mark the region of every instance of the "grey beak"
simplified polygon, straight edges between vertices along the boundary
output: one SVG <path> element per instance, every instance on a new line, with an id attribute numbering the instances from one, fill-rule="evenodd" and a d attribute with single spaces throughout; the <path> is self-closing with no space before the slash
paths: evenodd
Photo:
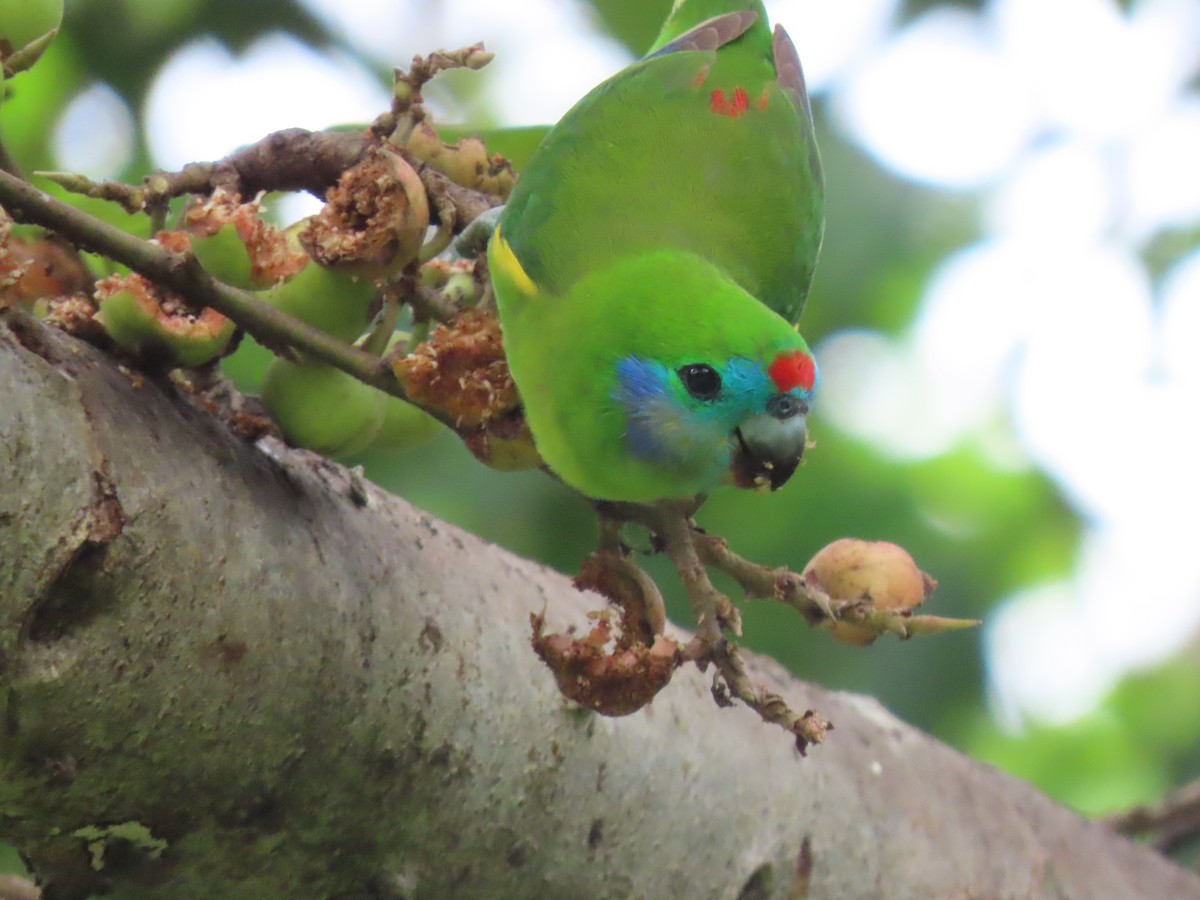
<path id="1" fill-rule="evenodd" d="M 788 481 L 801 461 L 807 440 L 806 418 L 807 406 L 790 395 L 780 394 L 768 404 L 769 412 L 749 418 L 735 430 L 737 446 L 731 468 L 734 483 L 739 487 L 776 490 Z"/>

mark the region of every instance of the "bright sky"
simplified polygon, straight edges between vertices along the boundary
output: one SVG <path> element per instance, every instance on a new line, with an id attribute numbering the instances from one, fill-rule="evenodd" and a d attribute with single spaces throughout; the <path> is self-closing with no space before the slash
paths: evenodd
<path id="1" fill-rule="evenodd" d="M 836 127 L 898 176 L 980 198 L 983 239 L 946 257 L 930 279 L 916 323 L 898 339 L 862 330 L 832 335 L 817 350 L 823 369 L 822 417 L 902 459 L 928 459 L 965 442 L 991 446 L 997 466 L 1037 466 L 1054 478 L 1087 525 L 1076 573 L 1064 583 L 1034 586 L 1006 600 L 987 625 L 986 646 L 996 711 L 1011 726 L 1028 717 L 1061 722 L 1088 710 L 1122 673 L 1177 650 L 1200 628 L 1200 465 L 1200 251 L 1172 264 L 1163 278 L 1151 279 L 1139 255 L 1164 230 L 1200 225 L 1200 96 L 1186 88 L 1200 65 L 1200 5 L 1193 0 L 1139 0 L 1127 16 L 1110 0 L 992 0 L 980 14 L 957 8 L 934 9 L 889 36 L 896 0 L 779 0 L 766 6 L 796 39 L 812 91 L 830 106 Z M 588 89 L 629 61 L 623 48 L 594 34 L 583 3 L 525 0 L 518 6 L 487 0 L 306 0 L 312 8 L 380 62 L 404 65 L 413 52 L 483 40 L 497 53 L 479 100 L 507 124 L 552 122 Z M 186 47 L 162 71 L 145 109 L 155 163 L 170 169 L 197 158 L 215 158 L 276 128 L 367 121 L 386 106 L 386 91 L 352 60 L 315 52 L 282 34 L 262 39 L 237 59 L 210 39 Z M 113 91 L 98 85 L 78 97 L 56 128 L 63 169 L 111 175 L 129 154 L 132 118 Z M 1012 435 L 996 441 L 996 419 L 1012 422 Z"/>

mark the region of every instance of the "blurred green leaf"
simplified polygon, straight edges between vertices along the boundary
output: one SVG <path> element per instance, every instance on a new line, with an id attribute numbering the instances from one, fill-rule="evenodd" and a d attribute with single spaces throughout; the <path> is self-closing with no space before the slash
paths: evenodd
<path id="1" fill-rule="evenodd" d="M 16 849 L 8 844 L 0 843 L 0 875 L 8 874 L 19 875 L 27 875 L 27 870 Z"/>
<path id="2" fill-rule="evenodd" d="M 636 56 L 644 54 L 657 35 L 672 5 L 671 0 L 640 0 L 634 3 L 627 0 L 588 0 L 605 30 L 622 43 Z"/>
<path id="3" fill-rule="evenodd" d="M 1122 810 L 1136 804 L 1156 801 L 1172 784 L 1158 763 L 1153 748 L 1138 740 L 1111 711 L 1101 709 L 1071 723 L 1058 726 L 1036 726 L 1018 736 L 1004 735 L 981 716 L 965 748 L 970 755 L 1037 785 L 1051 796 L 1087 814 L 1100 815 Z"/>

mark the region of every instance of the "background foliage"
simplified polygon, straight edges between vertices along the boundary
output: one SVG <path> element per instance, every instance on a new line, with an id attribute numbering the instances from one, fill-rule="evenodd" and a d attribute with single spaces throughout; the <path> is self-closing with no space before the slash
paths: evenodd
<path id="1" fill-rule="evenodd" d="M 987 619 L 1004 596 L 1069 575 L 1076 562 L 1082 523 L 1056 484 L 1032 466 L 1001 466 L 977 445 L 962 444 L 934 457 L 910 462 L 833 426 L 819 405 L 811 424 L 817 447 L 787 489 L 769 497 L 729 491 L 713 496 L 699 520 L 752 559 L 800 568 L 820 546 L 842 535 L 897 541 L 941 581 L 931 613 Z M 1091 711 L 1066 723 L 1010 722 L 1003 729 L 991 713 L 982 631 L 904 644 L 886 639 L 864 652 L 810 631 L 792 611 L 756 603 L 745 608 L 746 646 L 774 655 L 803 679 L 875 695 L 902 717 L 980 759 L 991 761 L 1084 811 L 1099 812 L 1157 798 L 1169 787 L 1200 776 L 1200 658 L 1195 641 L 1184 651 L 1126 679 Z M 200 34 L 210 34 L 236 54 L 264 34 L 286 31 L 317 48 L 356 55 L 387 85 L 388 67 L 361 55 L 297 0 L 258 0 L 240 5 L 216 0 L 68 0 L 64 32 L 35 70 L 13 81 L 0 118 L 0 134 L 10 155 L 25 172 L 65 167 L 53 154 L 49 137 L 70 99 L 99 82 L 109 85 L 134 112 L 143 110 L 153 79 L 171 53 Z M 897 178 L 842 136 L 821 97 L 815 107 L 829 193 L 827 241 L 802 328 L 811 345 L 845 329 L 868 328 L 898 336 L 911 324 L 931 272 L 947 254 L 978 239 L 981 229 L 977 195 L 929 188 Z M 445 433 L 428 446 L 403 454 L 359 459 L 371 478 L 416 504 L 526 556 L 571 573 L 592 547 L 594 518 L 583 500 L 538 473 L 500 474 L 480 466 Z M 636 52 L 647 46 L 670 0 L 593 0 L 596 25 Z M 120 178 L 134 181 L 153 166 L 142 129 L 135 124 L 135 142 Z M 1195 230 L 1154 245 L 1172 258 L 1197 245 Z M 471 97 L 484 73 L 452 82 L 466 108 L 487 115 Z M 981 4 L 909 2 L 893 28 L 938 5 L 977 6 Z M 434 47 L 397 46 L 394 64 Z M 681 596 L 671 593 L 673 619 L 688 621 Z M 652 559 L 648 566 L 670 586 L 668 569 Z M 271 103 L 271 97 L 230 98 L 229 102 Z M 1128 616 L 1136 616 L 1141 598 L 1130 595 Z M 836 735 L 820 753 L 836 752 Z"/>

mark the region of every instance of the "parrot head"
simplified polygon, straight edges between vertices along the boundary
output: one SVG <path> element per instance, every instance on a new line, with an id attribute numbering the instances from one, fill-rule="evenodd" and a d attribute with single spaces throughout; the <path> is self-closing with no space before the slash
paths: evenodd
<path id="1" fill-rule="evenodd" d="M 637 502 L 689 498 L 725 483 L 747 488 L 779 488 L 794 473 L 805 449 L 807 415 L 817 382 L 816 366 L 803 338 L 789 322 L 754 298 L 718 267 L 695 255 L 677 251 L 659 251 L 620 258 L 607 267 L 594 269 L 561 293 L 550 294 L 532 280 L 498 230 L 489 253 L 509 364 L 523 401 L 527 421 L 544 462 L 567 483 L 595 499 Z"/>
<path id="2" fill-rule="evenodd" d="M 626 418 L 625 442 L 634 458 L 669 468 L 722 470 L 720 480 L 741 487 L 778 489 L 790 478 L 800 462 L 807 441 L 806 419 L 817 375 L 812 357 L 803 349 L 784 349 L 768 359 L 737 356 L 701 361 L 658 360 L 635 356 L 625 357 L 617 362 L 614 399 Z"/>

